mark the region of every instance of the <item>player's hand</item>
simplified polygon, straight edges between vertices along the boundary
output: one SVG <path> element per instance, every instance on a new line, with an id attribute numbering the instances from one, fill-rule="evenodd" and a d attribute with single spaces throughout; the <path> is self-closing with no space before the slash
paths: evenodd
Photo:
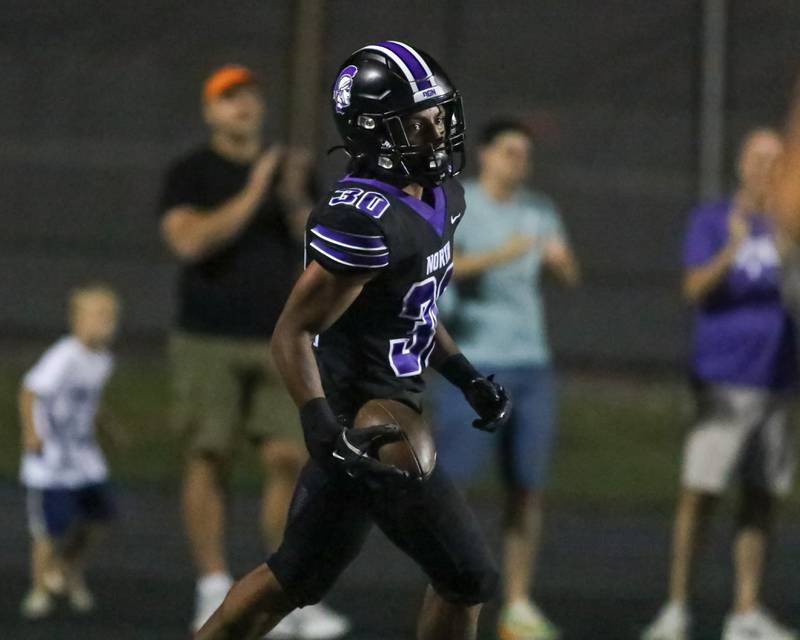
<path id="1" fill-rule="evenodd" d="M 473 421 L 473 427 L 484 431 L 493 432 L 507 423 L 511 413 L 512 403 L 510 396 L 503 386 L 494 381 L 494 375 L 473 379 L 463 390 L 466 399 L 476 412 L 480 418 Z"/>
<path id="2" fill-rule="evenodd" d="M 399 425 L 387 424 L 355 429 L 344 429 L 340 432 L 331 455 L 334 467 L 341 469 L 348 477 L 363 480 L 372 487 L 378 487 L 408 480 L 408 473 L 394 466 L 383 463 L 371 455 L 383 445 L 403 439 Z"/>

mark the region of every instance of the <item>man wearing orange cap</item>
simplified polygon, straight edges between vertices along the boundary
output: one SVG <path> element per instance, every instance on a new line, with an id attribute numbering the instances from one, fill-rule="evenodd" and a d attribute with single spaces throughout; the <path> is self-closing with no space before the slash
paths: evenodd
<path id="1" fill-rule="evenodd" d="M 280 544 L 291 497 L 305 455 L 296 414 L 271 358 L 269 344 L 273 328 L 301 266 L 302 231 L 312 198 L 308 156 L 284 153 L 276 144 L 265 148 L 263 137 L 265 105 L 259 84 L 251 69 L 229 64 L 211 73 L 203 88 L 203 116 L 210 130 L 210 142 L 175 161 L 168 171 L 159 208 L 161 236 L 181 264 L 178 288 L 178 316 L 169 347 L 173 370 L 174 424 L 186 440 L 188 453 L 182 495 L 184 522 L 198 576 L 194 628 L 199 628 L 222 601 L 232 582 L 224 551 L 226 500 L 225 482 L 235 450 L 244 437 L 254 443 L 269 478 L 264 491 L 261 523 L 266 542 L 275 549 Z M 337 639 L 349 630 L 349 622 L 323 606 L 304 609 L 273 630 L 269 638 Z"/>

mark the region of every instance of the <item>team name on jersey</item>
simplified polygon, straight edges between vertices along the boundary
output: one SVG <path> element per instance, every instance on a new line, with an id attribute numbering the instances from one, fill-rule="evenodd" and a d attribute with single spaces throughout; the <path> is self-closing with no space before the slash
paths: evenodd
<path id="1" fill-rule="evenodd" d="M 426 275 L 429 275 L 450 263 L 451 257 L 451 244 L 449 240 L 442 248 L 427 257 L 427 266 Z"/>

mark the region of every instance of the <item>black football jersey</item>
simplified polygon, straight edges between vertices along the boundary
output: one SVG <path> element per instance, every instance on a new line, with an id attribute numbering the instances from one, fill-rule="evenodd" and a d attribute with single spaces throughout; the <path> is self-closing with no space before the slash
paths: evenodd
<path id="1" fill-rule="evenodd" d="M 338 321 L 316 339 L 315 344 L 325 391 L 337 411 L 349 414 L 371 398 L 412 399 L 425 388 L 421 375 L 426 368 L 433 349 L 437 317 L 437 300 L 447 286 L 453 270 L 453 234 L 465 211 L 463 188 L 454 178 L 433 189 L 426 189 L 424 199 L 420 200 L 387 183 L 375 179 L 349 176 L 341 179 L 312 212 L 307 223 L 305 244 L 306 264 L 316 260 L 326 270 L 336 273 L 377 273 Z"/>

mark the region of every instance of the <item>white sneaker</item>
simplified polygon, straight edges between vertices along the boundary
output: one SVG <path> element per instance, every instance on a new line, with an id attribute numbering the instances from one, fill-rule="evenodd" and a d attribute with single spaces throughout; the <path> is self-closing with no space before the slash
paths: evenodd
<path id="1" fill-rule="evenodd" d="M 85 583 L 81 583 L 68 587 L 67 597 L 70 608 L 77 613 L 89 613 L 95 609 L 95 600 Z"/>
<path id="2" fill-rule="evenodd" d="M 275 626 L 272 629 L 268 634 L 264 636 L 264 640 L 295 640 L 300 632 L 300 609 L 295 609 Z"/>
<path id="3" fill-rule="evenodd" d="M 31 590 L 25 597 L 22 602 L 20 607 L 21 615 L 30 620 L 38 620 L 46 617 L 53 613 L 55 606 L 52 596 L 46 590 Z"/>
<path id="4" fill-rule="evenodd" d="M 666 603 L 662 608 L 656 618 L 643 632 L 641 636 L 641 640 L 687 640 L 689 636 L 690 616 L 688 611 L 685 605 L 670 603 Z"/>
<path id="5" fill-rule="evenodd" d="M 500 640 L 557 640 L 561 635 L 560 631 L 542 612 L 534 603 L 528 600 L 519 600 L 503 607 L 498 620 L 498 633 Z"/>
<path id="6" fill-rule="evenodd" d="M 346 617 L 336 612 L 322 603 L 305 607 L 296 611 L 300 614 L 297 636 L 298 640 L 334 640 L 347 634 L 351 629 L 351 623 Z"/>
<path id="7" fill-rule="evenodd" d="M 217 573 L 204 576 L 198 581 L 196 589 L 195 609 L 195 613 L 192 624 L 193 631 L 198 631 L 222 603 L 225 597 L 233 584 L 233 581 L 230 575 L 222 573 Z"/>
<path id="8" fill-rule="evenodd" d="M 723 640 L 796 640 L 800 637 L 796 631 L 785 628 L 778 623 L 763 609 L 756 609 L 747 613 L 731 614 L 726 618 L 723 631 Z"/>
<path id="9" fill-rule="evenodd" d="M 298 637 L 300 622 L 300 609 L 295 609 L 281 620 L 274 628 L 263 637 L 263 640 L 293 640 Z"/>

